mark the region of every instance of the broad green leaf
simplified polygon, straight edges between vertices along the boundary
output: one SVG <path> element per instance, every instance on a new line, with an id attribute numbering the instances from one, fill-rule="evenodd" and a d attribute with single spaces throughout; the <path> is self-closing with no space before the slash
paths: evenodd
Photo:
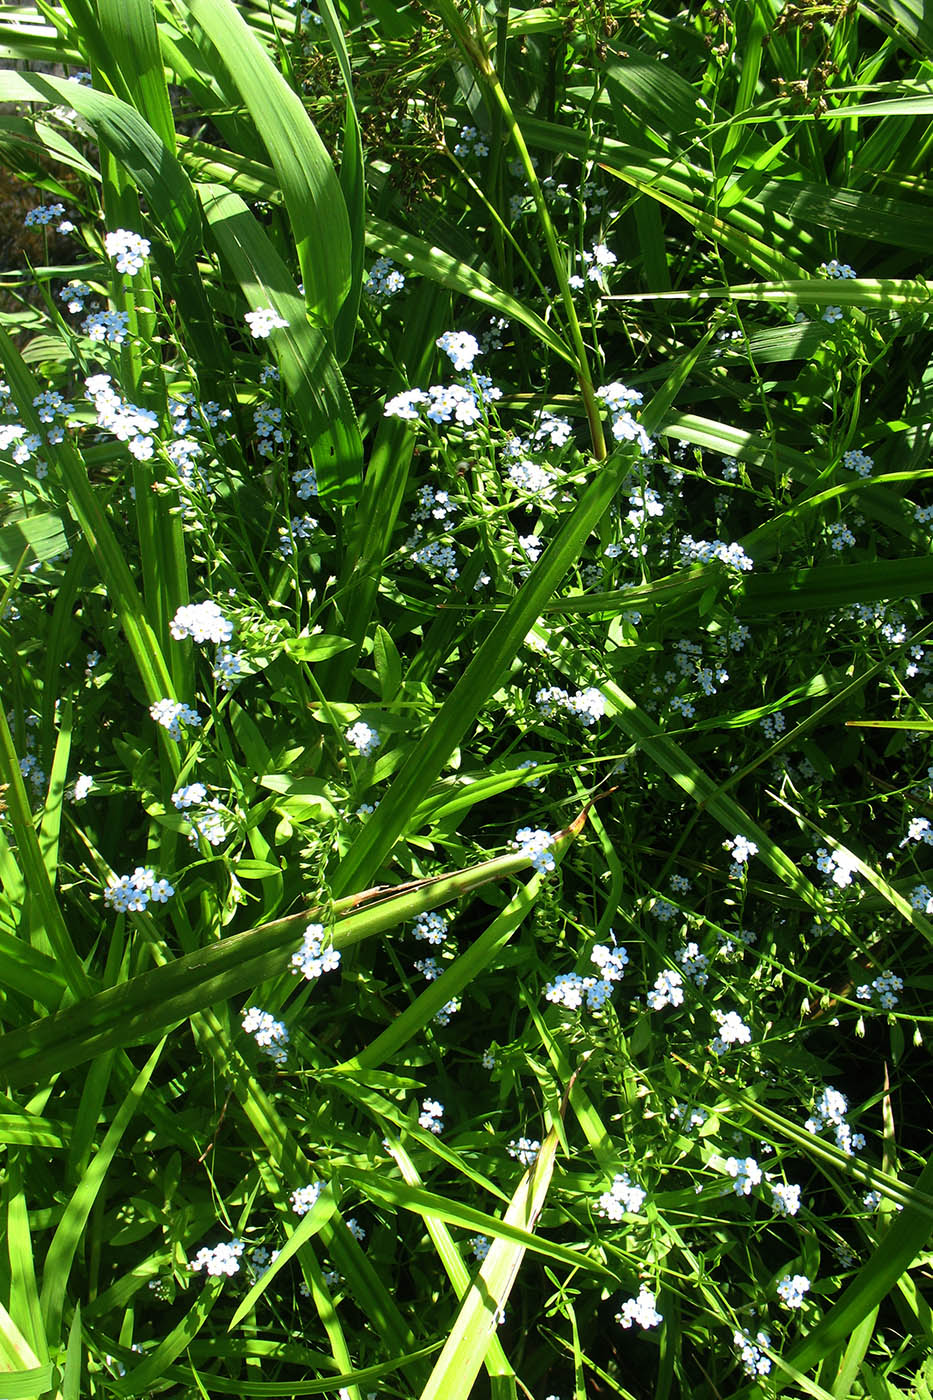
<path id="1" fill-rule="evenodd" d="M 29 515 L 0 527 L 0 573 L 12 572 L 18 567 L 25 553 L 29 559 L 41 562 L 56 558 L 69 548 L 69 540 L 61 518 L 51 513 Z"/>
<path id="2" fill-rule="evenodd" d="M 246 106 L 276 171 L 290 220 L 308 309 L 321 327 L 331 328 L 350 287 L 351 235 L 346 204 L 330 158 L 298 94 L 291 89 L 232 0 L 185 0 L 185 8 L 209 37 Z"/>
<path id="3" fill-rule="evenodd" d="M 23 1371 L 0 1372 L 0 1386 L 2 1386 L 4 1400 L 30 1400 L 34 1397 L 45 1396 L 54 1386 L 55 1370 L 49 1362 L 45 1366 Z"/>
<path id="4" fill-rule="evenodd" d="M 97 15 L 107 59 L 104 71 L 111 73 L 115 67 L 122 75 L 127 89 L 132 95 L 134 105 L 170 151 L 175 150 L 175 126 L 169 97 L 152 0 L 97 0 Z M 80 21 L 82 37 L 86 36 L 88 15 L 85 10 Z"/>
<path id="5" fill-rule="evenodd" d="M 110 1049 L 146 1041 L 194 1015 L 287 969 L 291 953 L 298 948 L 305 925 L 316 917 L 332 915 L 336 921 L 331 928 L 335 948 L 342 949 L 415 918 L 420 913 L 444 905 L 487 883 L 526 871 L 531 866 L 527 856 L 516 854 L 496 858 L 448 877 L 414 884 L 396 894 L 386 893 L 368 909 L 354 910 L 368 895 L 351 895 L 328 910 L 312 909 L 223 939 L 109 988 L 66 1010 L 0 1037 L 0 1049 L 7 1084 L 14 1087 L 83 1062 Z"/>

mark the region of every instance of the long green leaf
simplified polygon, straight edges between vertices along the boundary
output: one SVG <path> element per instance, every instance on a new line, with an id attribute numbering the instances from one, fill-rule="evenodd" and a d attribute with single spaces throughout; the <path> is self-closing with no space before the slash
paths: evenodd
<path id="1" fill-rule="evenodd" d="M 474 1283 L 462 1303 L 449 1337 L 419 1400 L 467 1400 L 488 1349 L 489 1340 L 497 1325 L 519 1271 L 525 1252 L 525 1246 L 500 1236 L 494 1241 Z M 504 1222 L 531 1232 L 544 1205 L 552 1176 L 558 1139 L 556 1130 L 551 1128 L 534 1163 L 524 1174 L 504 1216 Z"/>
<path id="2" fill-rule="evenodd" d="M 47 1335 L 53 1347 L 58 1345 L 68 1280 L 75 1255 L 91 1210 L 97 1198 L 125 1131 L 138 1108 L 165 1045 L 164 1039 L 155 1049 L 137 1076 L 115 1115 L 101 1144 L 83 1177 L 67 1204 L 46 1254 L 40 1300 Z"/>
<path id="3" fill-rule="evenodd" d="M 223 259 L 254 311 L 271 306 L 289 325 L 275 332 L 272 343 L 290 403 L 305 428 L 306 444 L 317 472 L 319 493 L 339 504 L 349 504 L 358 498 L 362 477 L 362 442 L 350 395 L 324 332 L 307 319 L 304 304 L 287 269 L 262 228 L 240 197 L 216 185 L 198 186 L 208 224 Z"/>
<path id="4" fill-rule="evenodd" d="M 250 114 L 279 179 L 293 233 L 308 309 L 325 329 L 333 326 L 349 288 L 351 264 L 351 234 L 345 201 L 330 158 L 298 94 L 291 89 L 232 0 L 185 0 L 185 7 L 210 38 Z"/>

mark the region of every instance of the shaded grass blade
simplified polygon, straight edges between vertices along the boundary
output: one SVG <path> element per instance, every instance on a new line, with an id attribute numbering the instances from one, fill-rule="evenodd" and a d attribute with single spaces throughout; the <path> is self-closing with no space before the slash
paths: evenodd
<path id="1" fill-rule="evenodd" d="M 362 440 L 350 395 L 324 332 L 306 319 L 305 307 L 292 278 L 267 235 L 239 196 L 217 185 L 198 186 L 208 225 L 223 259 L 254 311 L 271 305 L 288 323 L 288 328 L 276 331 L 271 342 L 291 404 L 304 425 L 306 440 L 317 474 L 320 495 L 342 505 L 358 499 L 362 479 Z"/>

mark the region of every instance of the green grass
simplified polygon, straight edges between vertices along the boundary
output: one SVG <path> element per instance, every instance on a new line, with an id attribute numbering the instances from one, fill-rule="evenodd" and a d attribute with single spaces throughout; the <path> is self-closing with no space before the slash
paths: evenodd
<path id="1" fill-rule="evenodd" d="M 12 1397 L 280 1397 L 705 1400 L 776 1396 L 922 1400 L 932 1392 L 930 1071 L 933 835 L 929 287 L 932 30 L 917 3 L 698 6 L 409 4 L 320 0 L 316 10 L 212 0 L 68 3 L 11 8 L 0 21 L 0 148 L 11 177 L 47 211 L 22 232 L 22 260 L 0 272 L 0 1064 L 0 1393 Z M 104 240 L 120 228 L 150 240 L 138 267 L 121 273 Z M 462 331 L 481 346 L 460 370 L 438 339 Z M 275 328 L 259 339 L 244 318 L 269 312 Z M 809 1286 L 787 1307 L 787 1279 Z"/>

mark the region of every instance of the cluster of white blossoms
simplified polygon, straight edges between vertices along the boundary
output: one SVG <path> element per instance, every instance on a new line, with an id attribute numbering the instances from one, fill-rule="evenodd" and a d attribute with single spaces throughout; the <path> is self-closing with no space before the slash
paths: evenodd
<path id="1" fill-rule="evenodd" d="M 713 541 L 697 540 L 687 533 L 680 542 L 679 548 L 682 559 L 685 563 L 709 563 L 717 560 L 741 572 L 750 572 L 754 567 L 753 560 L 738 543 L 727 543 L 718 539 Z"/>
<path id="2" fill-rule="evenodd" d="M 416 919 L 413 930 L 413 934 L 416 939 L 426 942 L 434 946 L 440 946 L 443 942 L 448 930 L 449 924 L 446 918 L 434 911 L 421 913 Z"/>
<path id="3" fill-rule="evenodd" d="M 78 279 L 72 279 L 58 292 L 59 299 L 65 302 L 67 310 L 72 314 L 79 314 L 84 311 L 86 302 L 93 296 L 93 290 L 90 285 Z"/>
<path id="4" fill-rule="evenodd" d="M 260 339 L 268 339 L 273 330 L 287 328 L 289 324 L 287 320 L 283 318 L 273 309 L 269 307 L 246 313 L 245 318 L 253 338 Z"/>
<path id="5" fill-rule="evenodd" d="M 384 256 L 378 256 L 374 262 L 364 284 L 363 291 L 372 299 L 386 299 L 400 292 L 405 286 L 405 277 L 395 266 L 392 260 Z"/>
<path id="6" fill-rule="evenodd" d="M 912 909 L 933 916 L 933 892 L 927 884 L 920 884 L 912 889 L 909 897 Z"/>
<path id="7" fill-rule="evenodd" d="M 565 418 L 556 416 L 543 411 L 537 424 L 533 431 L 532 436 L 535 442 L 544 442 L 553 447 L 564 447 L 571 437 L 572 430 L 570 422 Z"/>
<path id="8" fill-rule="evenodd" d="M 654 447 L 654 443 L 640 423 L 632 416 L 631 409 L 642 404 L 643 396 L 639 391 L 630 389 L 618 382 L 614 382 L 597 389 L 596 393 L 610 411 L 612 418 L 612 432 L 617 441 L 633 441 L 637 443 L 643 456 L 649 455 Z"/>
<path id="9" fill-rule="evenodd" d="M 204 1248 L 200 1249 L 195 1259 L 190 1265 L 190 1271 L 197 1272 L 204 1269 L 209 1276 L 232 1276 L 239 1272 L 240 1260 L 245 1248 L 245 1241 L 239 1238 L 235 1238 L 228 1243 L 221 1243 L 213 1249 Z"/>
<path id="10" fill-rule="evenodd" d="M 104 244 L 107 255 L 115 262 L 116 269 L 119 273 L 133 276 L 142 269 L 150 253 L 151 247 L 149 240 L 125 228 L 104 234 Z"/>
<path id="11" fill-rule="evenodd" d="M 184 703 L 165 698 L 150 705 L 150 715 L 159 724 L 167 730 L 171 738 L 180 742 L 183 738 L 182 725 L 193 728 L 200 727 L 203 722 L 198 712 Z"/>
<path id="12" fill-rule="evenodd" d="M 637 1298 L 630 1298 L 623 1303 L 621 1310 L 614 1318 L 626 1330 L 634 1324 L 646 1329 L 658 1326 L 663 1320 L 663 1316 L 657 1311 L 655 1294 L 642 1283 Z"/>
<path id="13" fill-rule="evenodd" d="M 48 205 L 39 205 L 26 212 L 23 219 L 23 227 L 46 227 L 57 219 L 62 220 L 57 227 L 58 232 L 64 234 L 72 232 L 75 226 L 70 220 L 63 219 L 65 212 L 65 206 L 58 202 Z"/>
<path id="14" fill-rule="evenodd" d="M 805 1122 L 805 1130 L 816 1136 L 828 1127 L 832 1128 L 837 1147 L 848 1156 L 865 1146 L 865 1137 L 860 1133 L 853 1133 L 847 1120 L 848 1106 L 846 1096 L 831 1086 L 827 1086 L 821 1094 L 816 1104 L 813 1115 Z"/>
<path id="15" fill-rule="evenodd" d="M 519 1161 L 521 1165 L 527 1167 L 532 1165 L 536 1159 L 541 1147 L 541 1142 L 523 1136 L 509 1141 L 507 1150 L 511 1157 Z"/>
<path id="16" fill-rule="evenodd" d="M 711 1052 L 718 1056 L 724 1055 L 729 1047 L 736 1044 L 750 1043 L 751 1037 L 750 1029 L 744 1024 L 736 1012 L 732 1011 L 727 1013 L 715 1009 L 712 1016 L 719 1026 L 719 1032 L 711 1044 Z"/>
<path id="17" fill-rule="evenodd" d="M 224 616 L 217 603 L 210 599 L 200 603 L 184 605 L 178 608 L 170 624 L 171 635 L 176 640 L 181 640 L 189 637 L 199 644 L 210 641 L 219 644 L 230 642 L 233 635 L 235 625 Z"/>
<path id="18" fill-rule="evenodd" d="M 709 976 L 708 971 L 709 962 L 707 956 L 700 952 L 697 942 L 690 942 L 675 952 L 675 959 L 679 964 L 684 975 L 697 986 L 702 988 L 707 984 Z"/>
<path id="19" fill-rule="evenodd" d="M 822 873 L 830 875 L 834 883 L 840 888 L 844 888 L 851 884 L 853 874 L 857 873 L 858 866 L 856 858 L 846 851 L 842 850 L 829 850 L 824 847 L 818 848 L 816 861 L 817 867 Z"/>
<path id="20" fill-rule="evenodd" d="M 425 1098 L 422 1103 L 418 1121 L 420 1127 L 436 1135 L 440 1135 L 444 1127 L 443 1117 L 444 1113 L 444 1105 L 436 1100 Z"/>
<path id="21" fill-rule="evenodd" d="M 626 1213 L 638 1214 L 648 1194 L 641 1188 L 632 1184 L 627 1172 L 615 1176 L 610 1190 L 601 1194 L 596 1207 L 596 1213 L 614 1223 L 618 1223 Z"/>
<path id="22" fill-rule="evenodd" d="M 555 869 L 556 864 L 553 852 L 553 836 L 545 830 L 526 827 L 518 830 L 511 844 L 516 851 L 529 858 L 534 869 L 540 873 L 549 873 Z"/>
<path id="23" fill-rule="evenodd" d="M 597 945 L 591 952 L 591 960 L 599 969 L 601 977 L 583 976 L 576 972 L 559 975 L 545 986 L 545 996 L 548 1001 L 575 1010 L 581 1007 L 585 998 L 588 1009 L 595 1012 L 600 1011 L 612 996 L 613 984 L 622 979 L 629 956 L 624 948 L 613 945 Z"/>
<path id="24" fill-rule="evenodd" d="M 369 756 L 379 747 L 381 740 L 378 732 L 362 721 L 358 721 L 346 730 L 346 740 L 363 756 Z"/>
<path id="25" fill-rule="evenodd" d="M 436 425 L 454 423 L 462 427 L 471 427 L 482 419 L 482 406 L 501 399 L 501 391 L 486 375 L 476 375 L 472 385 L 451 384 L 431 386 L 427 392 L 417 388 L 402 392 L 386 402 L 384 415 L 412 421 L 418 418 L 423 408 L 426 418 Z"/>
<path id="26" fill-rule="evenodd" d="M 461 159 L 469 157 L 482 157 L 488 155 L 489 149 L 488 145 L 478 132 L 476 126 L 466 125 L 460 129 L 460 139 L 453 149 L 453 154 Z"/>
<path id="27" fill-rule="evenodd" d="M 706 1121 L 708 1116 L 702 1108 L 691 1108 L 687 1103 L 677 1102 L 670 1111 L 669 1117 L 684 1131 L 689 1132 L 701 1128 Z"/>
<path id="28" fill-rule="evenodd" d="M 492 1244 L 486 1235 L 477 1235 L 469 1238 L 469 1242 L 475 1259 L 479 1262 L 484 1261 Z"/>
<path id="29" fill-rule="evenodd" d="M 832 549 L 838 552 L 846 548 L 851 548 L 855 546 L 856 542 L 855 534 L 841 521 L 830 522 L 826 529 L 826 534 Z"/>
<path id="30" fill-rule="evenodd" d="M 305 929 L 301 948 L 292 955 L 290 962 L 293 975 L 301 975 L 307 980 L 316 980 L 327 972 L 336 971 L 340 964 L 341 952 L 333 947 L 323 948 L 324 926 L 318 923 L 311 923 Z"/>
<path id="31" fill-rule="evenodd" d="M 933 827 L 927 817 L 915 817 L 910 820 L 906 837 L 898 844 L 902 847 L 910 842 L 920 842 L 933 846 Z"/>
<path id="32" fill-rule="evenodd" d="M 315 1204 L 324 1188 L 324 1182 L 316 1179 L 310 1183 L 292 1191 L 290 1198 L 292 1209 L 299 1216 L 305 1215 Z"/>
<path id="33" fill-rule="evenodd" d="M 606 699 L 597 687 L 590 687 L 572 696 L 561 687 L 552 686 L 539 689 L 535 697 L 535 705 L 541 715 L 546 718 L 553 718 L 562 711 L 572 715 L 586 727 L 591 727 L 606 714 Z"/>
<path id="34" fill-rule="evenodd" d="M 792 1276 L 786 1274 L 777 1285 L 777 1295 L 787 1309 L 801 1309 L 804 1304 L 804 1296 L 809 1290 L 812 1282 L 805 1276 L 796 1274 Z"/>
<path id="35" fill-rule="evenodd" d="M 843 454 L 843 463 L 844 467 L 857 473 L 861 478 L 868 478 L 872 473 L 874 466 L 873 457 L 860 449 L 850 449 Z"/>
<path id="36" fill-rule="evenodd" d="M 181 811 L 204 802 L 207 796 L 207 789 L 203 783 L 196 782 L 181 787 L 172 793 L 172 801 L 177 810 Z"/>
<path id="37" fill-rule="evenodd" d="M 554 473 L 544 466 L 526 458 L 522 458 L 509 464 L 508 473 L 509 482 L 516 490 L 532 493 L 544 501 L 550 500 L 555 496 Z"/>
<path id="38" fill-rule="evenodd" d="M 611 268 L 617 264 L 617 257 L 604 243 L 595 243 L 591 249 L 577 254 L 577 261 L 586 266 L 586 279 L 605 288 L 605 276 Z M 570 287 L 575 290 L 584 288 L 584 279 L 578 274 L 573 274 L 568 279 Z"/>
<path id="39" fill-rule="evenodd" d="M 739 1351 L 739 1356 L 746 1375 L 754 1377 L 769 1374 L 773 1364 L 761 1348 L 771 1346 L 771 1336 L 765 1331 L 760 1329 L 753 1340 L 747 1328 L 734 1333 L 734 1342 Z"/>
<path id="40" fill-rule="evenodd" d="M 733 1179 L 733 1190 L 735 1194 L 749 1196 L 753 1186 L 759 1185 L 762 1180 L 762 1172 L 756 1160 L 749 1156 L 742 1159 L 731 1157 L 726 1160 L 726 1170 Z"/>
<path id="41" fill-rule="evenodd" d="M 473 363 L 477 355 L 481 353 L 477 340 L 470 333 L 449 331 L 441 335 L 435 342 L 436 346 L 447 354 L 451 361 L 455 370 L 459 372 L 472 370 Z"/>
<path id="42" fill-rule="evenodd" d="M 319 495 L 316 472 L 313 466 L 297 470 L 291 474 L 291 479 L 296 488 L 296 493 L 299 499 L 308 499 Z"/>
<path id="43" fill-rule="evenodd" d="M 156 413 L 128 402 L 114 389 L 110 376 L 106 374 L 97 374 L 89 377 L 85 382 L 86 396 L 93 402 L 98 427 L 114 435 L 119 441 L 128 443 L 128 450 L 138 460 L 149 460 L 155 451 L 155 437 L 159 430 L 159 420 Z"/>
<path id="44" fill-rule="evenodd" d="M 287 1048 L 289 1041 L 289 1034 L 284 1022 L 277 1020 L 269 1013 L 254 1005 L 245 1012 L 241 1023 L 244 1031 L 255 1039 L 257 1046 L 270 1056 L 277 1065 L 285 1064 L 287 1056 Z"/>
<path id="45" fill-rule="evenodd" d="M 741 834 L 723 842 L 723 848 L 731 853 L 732 859 L 729 874 L 732 879 L 740 878 L 750 858 L 758 853 L 758 845 Z"/>
<path id="46" fill-rule="evenodd" d="M 131 875 L 118 876 L 110 874 L 104 896 L 104 904 L 120 913 L 145 911 L 150 902 L 165 903 L 176 892 L 166 878 L 156 879 L 154 871 L 147 867 L 137 867 Z"/>
<path id="47" fill-rule="evenodd" d="M 837 259 L 833 258 L 828 262 L 824 262 L 819 265 L 819 271 L 832 278 L 841 279 L 851 279 L 856 278 L 857 274 L 850 264 L 840 263 Z"/>
<path id="48" fill-rule="evenodd" d="M 680 1006 L 684 1001 L 683 980 L 681 974 L 674 970 L 664 970 L 657 977 L 653 988 L 647 995 L 647 1004 L 651 1010 L 660 1010 L 667 1006 Z"/>
<path id="49" fill-rule="evenodd" d="M 786 1216 L 794 1216 L 799 1212 L 801 1187 L 797 1184 L 785 1183 L 770 1183 L 772 1207 L 780 1214 Z"/>

